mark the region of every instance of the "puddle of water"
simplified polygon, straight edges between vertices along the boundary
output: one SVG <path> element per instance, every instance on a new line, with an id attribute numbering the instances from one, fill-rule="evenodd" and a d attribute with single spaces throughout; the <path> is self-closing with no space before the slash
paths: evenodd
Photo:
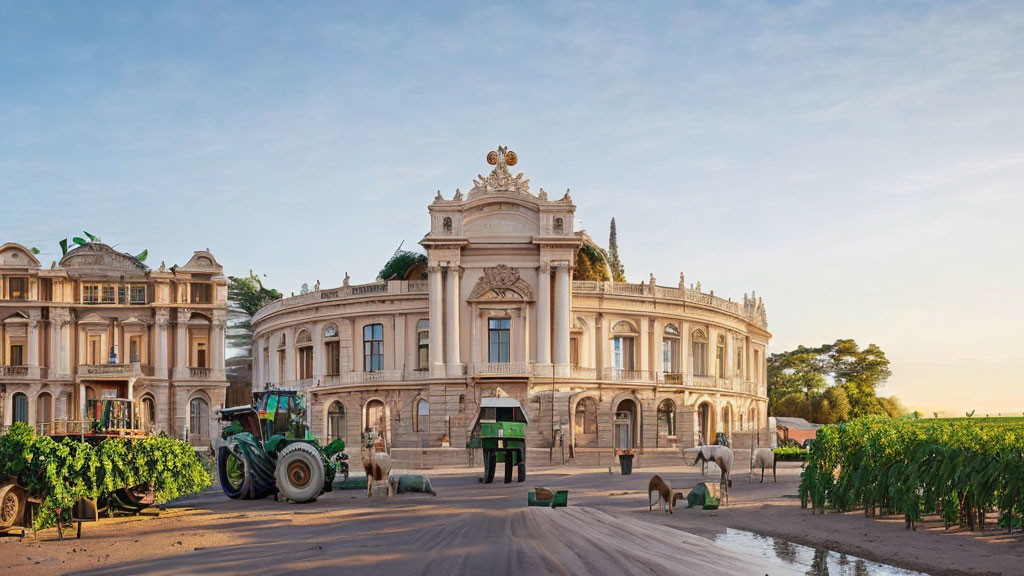
<path id="1" fill-rule="evenodd" d="M 779 560 L 793 567 L 805 570 L 806 576 L 928 576 L 924 573 L 908 570 L 862 559 L 823 548 L 813 548 L 781 539 L 760 535 L 746 531 L 727 528 L 725 532 L 714 536 L 715 541 L 731 549 L 766 558 Z"/>

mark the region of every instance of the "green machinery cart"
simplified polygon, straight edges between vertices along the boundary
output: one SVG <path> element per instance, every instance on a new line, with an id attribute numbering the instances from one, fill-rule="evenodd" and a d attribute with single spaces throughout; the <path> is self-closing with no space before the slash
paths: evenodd
<path id="1" fill-rule="evenodd" d="M 483 450 L 484 472 L 483 483 L 493 483 L 497 463 L 504 463 L 504 483 L 511 483 L 514 468 L 518 469 L 517 482 L 526 481 L 526 467 L 525 463 L 526 449 L 525 431 L 528 419 L 520 403 L 512 398 L 494 397 L 482 399 L 479 416 L 474 428 L 474 433 L 470 443 L 478 446 Z"/>
<path id="2" fill-rule="evenodd" d="M 331 490 L 336 473 L 340 472 L 347 481 L 348 465 L 344 441 L 339 438 L 324 446 L 310 433 L 305 419 L 306 413 L 302 396 L 295 391 L 269 388 L 253 394 L 253 404 L 220 410 L 220 419 L 226 423 L 220 436 L 215 442 L 219 478 L 222 489 L 232 499 L 258 499 L 277 492 L 295 502 L 308 502 Z"/>

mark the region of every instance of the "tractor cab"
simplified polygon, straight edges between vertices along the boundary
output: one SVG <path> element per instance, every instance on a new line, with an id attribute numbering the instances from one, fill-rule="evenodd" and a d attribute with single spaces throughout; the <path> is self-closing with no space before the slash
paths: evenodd
<path id="1" fill-rule="evenodd" d="M 219 411 L 220 419 L 228 422 L 223 431 L 228 435 L 243 431 L 264 442 L 277 435 L 290 439 L 311 439 L 305 419 L 306 411 L 304 399 L 296 391 L 271 389 L 253 393 L 253 401 L 251 405 L 224 409 Z"/>

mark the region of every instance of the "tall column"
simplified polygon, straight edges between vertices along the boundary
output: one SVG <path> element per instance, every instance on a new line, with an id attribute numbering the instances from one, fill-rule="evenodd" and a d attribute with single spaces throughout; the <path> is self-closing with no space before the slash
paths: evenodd
<path id="1" fill-rule="evenodd" d="M 550 267 L 547 262 L 542 262 L 538 274 L 537 315 L 537 363 L 542 365 L 551 364 L 551 299 L 550 276 Z"/>
<path id="2" fill-rule="evenodd" d="M 188 324 L 191 314 L 191 309 L 183 308 L 179 308 L 178 311 L 176 333 L 175 358 L 176 377 L 183 377 L 187 376 L 186 371 L 189 353 L 188 346 Z"/>
<path id="3" fill-rule="evenodd" d="M 555 287 L 553 343 L 553 359 L 556 366 L 555 371 L 556 376 L 569 377 L 569 344 L 571 303 L 568 262 L 560 262 L 556 264 Z"/>
<path id="4" fill-rule="evenodd" d="M 460 357 L 460 332 L 459 327 L 460 293 L 459 286 L 462 268 L 456 265 L 449 265 L 446 269 L 446 274 L 445 332 L 446 370 L 449 377 L 462 376 L 462 365 Z"/>
<path id="5" fill-rule="evenodd" d="M 734 340 L 733 335 L 727 331 L 725 332 L 726 340 L 726 347 L 725 376 L 732 378 L 735 374 L 735 353 Z"/>
<path id="6" fill-rule="evenodd" d="M 444 377 L 443 352 L 443 320 L 442 316 L 443 306 L 442 302 L 443 292 L 443 286 L 441 272 L 441 267 L 432 266 L 428 268 L 429 292 L 429 358 L 431 366 L 431 376 L 436 377 Z"/>
<path id="7" fill-rule="evenodd" d="M 687 384 L 691 384 L 689 376 L 691 371 L 690 352 L 690 338 L 689 325 L 685 322 L 680 322 L 680 329 L 681 333 L 680 340 L 679 360 L 680 364 L 675 370 L 683 375 Z"/>
<path id="8" fill-rule="evenodd" d="M 27 336 L 27 365 L 33 367 L 39 367 L 39 329 L 40 315 L 38 311 L 32 311 L 29 318 Z"/>
<path id="9" fill-rule="evenodd" d="M 154 377 L 160 379 L 166 379 L 168 375 L 168 333 L 169 315 L 167 309 L 158 309 L 156 312 L 156 328 L 154 356 Z"/>
<path id="10" fill-rule="evenodd" d="M 210 343 L 211 353 L 211 360 L 210 367 L 215 370 L 223 371 L 225 368 L 225 358 L 226 354 L 225 345 L 225 336 L 226 320 L 223 318 L 214 318 L 212 325 L 211 344 Z"/>

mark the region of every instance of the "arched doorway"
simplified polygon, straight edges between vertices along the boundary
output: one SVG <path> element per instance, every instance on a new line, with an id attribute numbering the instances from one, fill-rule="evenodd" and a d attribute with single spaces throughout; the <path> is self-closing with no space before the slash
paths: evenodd
<path id="1" fill-rule="evenodd" d="M 339 401 L 335 401 L 329 406 L 327 417 L 328 441 L 332 441 L 336 439 L 343 438 L 346 433 L 346 428 L 345 409 L 343 404 Z"/>
<path id="2" fill-rule="evenodd" d="M 714 435 L 713 434 L 714 419 L 713 408 L 710 402 L 705 401 L 699 404 L 697 410 L 697 414 L 698 432 L 697 437 L 700 444 L 713 444 Z"/>
<path id="3" fill-rule="evenodd" d="M 638 428 L 638 413 L 637 406 L 635 401 L 627 398 L 619 402 L 616 408 L 614 422 L 614 436 L 615 448 L 621 450 L 626 450 L 635 448 L 638 444 L 638 436 L 637 432 Z"/>
<path id="4" fill-rule="evenodd" d="M 156 419 L 156 411 L 154 398 L 151 395 L 147 394 L 142 397 L 139 413 L 139 425 L 141 429 L 150 432 L 155 431 Z"/>
<path id="5" fill-rule="evenodd" d="M 596 447 L 598 444 L 598 438 L 597 415 L 598 408 L 596 400 L 591 397 L 584 397 L 577 402 L 574 415 L 574 442 L 576 447 Z"/>
<path id="6" fill-rule="evenodd" d="M 387 413 L 385 405 L 383 401 L 378 399 L 368 401 L 365 407 L 365 416 L 366 428 L 383 437 L 385 442 L 389 442 L 389 431 L 387 425 Z"/>
<path id="7" fill-rule="evenodd" d="M 659 405 L 657 411 L 657 429 L 658 447 L 675 445 L 676 431 L 676 424 L 675 403 L 669 399 L 665 399 Z"/>
<path id="8" fill-rule="evenodd" d="M 204 446 L 209 443 L 209 419 L 210 415 L 209 408 L 209 404 L 204 398 L 196 396 L 190 402 L 190 429 L 189 436 L 191 443 L 195 446 Z"/>

